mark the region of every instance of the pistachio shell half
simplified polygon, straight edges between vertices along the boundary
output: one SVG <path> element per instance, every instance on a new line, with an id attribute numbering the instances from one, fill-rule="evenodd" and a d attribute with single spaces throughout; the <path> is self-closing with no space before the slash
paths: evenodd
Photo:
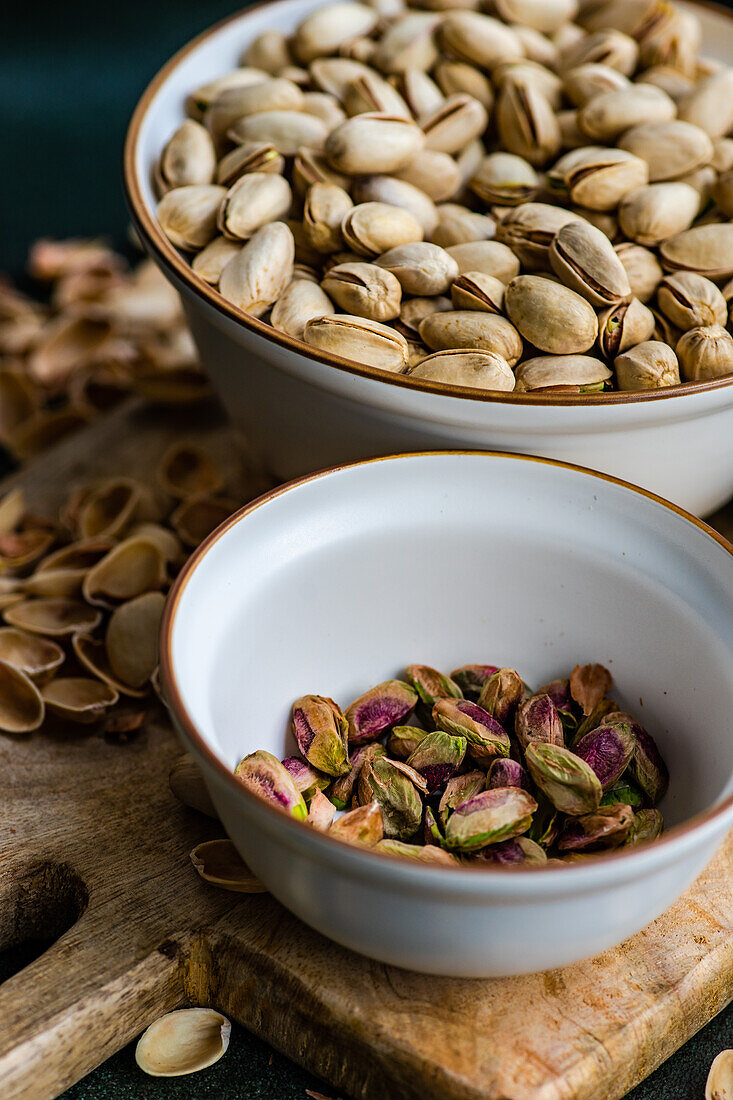
<path id="1" fill-rule="evenodd" d="M 207 1068 L 219 1060 L 227 1050 L 231 1031 L 231 1023 L 222 1015 L 210 1008 L 190 1008 L 168 1013 L 151 1024 L 138 1041 L 135 1053 L 136 1064 L 148 1075 L 166 1077 L 181 1076 Z"/>
<path id="2" fill-rule="evenodd" d="M 228 839 L 218 839 L 199 844 L 190 853 L 191 862 L 202 879 L 209 884 L 234 892 L 247 893 L 263 893 L 267 890 L 251 871 L 239 854 L 232 841 Z"/>

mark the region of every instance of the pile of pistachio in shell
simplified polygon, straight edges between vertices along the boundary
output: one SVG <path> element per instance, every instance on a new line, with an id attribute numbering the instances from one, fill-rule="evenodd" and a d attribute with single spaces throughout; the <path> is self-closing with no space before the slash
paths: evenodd
<path id="1" fill-rule="evenodd" d="M 188 553 L 238 506 L 221 495 L 223 476 L 207 452 L 190 443 L 175 443 L 161 459 L 155 486 L 123 476 L 75 488 L 58 517 L 42 517 L 29 510 L 22 490 L 12 490 L 0 499 L 0 672 L 0 733 L 20 735 L 39 729 L 48 718 L 65 723 L 104 723 L 105 731 L 124 740 L 140 727 L 152 701 L 158 657 L 158 633 L 166 592 Z"/>
<path id="2" fill-rule="evenodd" d="M 189 93 L 185 120 L 163 147 L 156 173 L 159 224 L 172 243 L 189 256 L 193 271 L 232 304 L 314 349 L 418 379 L 496 391 L 588 393 L 649 390 L 733 373 L 733 340 L 729 315 L 733 280 L 733 69 L 700 54 L 701 32 L 696 14 L 664 0 L 425 0 L 422 6 L 406 7 L 403 0 L 329 3 L 306 17 L 290 36 L 273 29 L 257 36 L 245 50 L 238 68 Z"/>
<path id="3" fill-rule="evenodd" d="M 343 711 L 331 698 L 308 694 L 293 703 L 291 726 L 300 753 L 280 761 L 268 751 L 256 751 L 241 760 L 234 773 L 250 791 L 327 834 L 383 852 L 433 864 L 528 867 L 555 861 L 575 861 L 597 853 L 654 840 L 662 831 L 664 820 L 656 807 L 668 788 L 669 774 L 652 736 L 608 695 L 613 683 L 607 668 L 594 664 L 575 667 L 570 675 L 530 692 L 516 670 L 486 665 L 464 665 L 447 676 L 426 665 L 408 665 L 404 681 L 389 680 L 367 691 Z"/>
<path id="4" fill-rule="evenodd" d="M 170 405 L 192 402 L 208 394 L 208 384 L 197 363 L 197 355 L 175 291 L 149 260 L 129 269 L 126 260 L 101 240 L 38 240 L 29 251 L 28 272 L 39 292 L 32 298 L 0 278 L 0 442 L 18 461 L 27 459 L 83 427 L 132 394 Z"/>

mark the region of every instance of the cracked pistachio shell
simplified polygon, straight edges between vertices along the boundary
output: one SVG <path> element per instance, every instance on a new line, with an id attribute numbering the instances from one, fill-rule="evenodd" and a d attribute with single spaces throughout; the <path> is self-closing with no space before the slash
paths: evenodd
<path id="1" fill-rule="evenodd" d="M 649 182 L 649 166 L 644 158 L 627 148 L 580 147 L 565 154 L 553 167 L 548 175 L 548 183 L 552 189 L 567 195 L 574 204 L 598 211 L 613 211 L 628 192 Z"/>
<path id="2" fill-rule="evenodd" d="M 630 296 L 630 284 L 625 270 L 606 235 L 590 223 L 576 222 L 565 226 L 558 231 L 549 249 L 549 256 L 552 269 L 564 284 L 582 296 L 596 308 L 612 305 Z"/>
<path id="3" fill-rule="evenodd" d="M 374 175 L 355 179 L 353 187 L 353 195 L 355 203 L 379 202 L 407 210 L 421 226 L 426 237 L 433 233 L 438 223 L 438 211 L 433 201 L 422 191 L 412 184 L 392 176 L 382 175 Z"/>
<path id="4" fill-rule="evenodd" d="M 661 814 L 658 810 L 651 808 L 643 808 L 636 811 L 626 839 L 626 845 L 632 847 L 642 843 L 657 839 L 661 835 L 663 828 L 663 819 Z M 733 1099 L 733 1090 L 730 1095 Z"/>
<path id="5" fill-rule="evenodd" d="M 447 821 L 444 843 L 447 848 L 463 851 L 472 851 L 519 836 L 529 828 L 537 803 L 529 793 L 519 788 L 497 788 L 479 793 L 457 807 Z"/>
<path id="6" fill-rule="evenodd" d="M 298 756 L 291 756 L 282 760 L 282 764 L 290 774 L 297 789 L 303 796 L 306 802 L 310 802 L 315 790 L 325 790 L 331 782 L 331 777 L 319 771 L 313 767 L 305 760 Z"/>
<path id="7" fill-rule="evenodd" d="M 453 776 L 463 761 L 467 746 L 465 737 L 452 735 L 443 731 L 434 731 L 423 738 L 407 759 L 406 763 L 420 773 L 426 780 L 429 794 L 441 789 Z"/>
<path id="8" fill-rule="evenodd" d="M 435 203 L 452 199 L 458 192 L 462 185 L 461 171 L 455 159 L 446 154 L 428 149 L 424 149 L 401 169 L 394 173 L 395 177 L 410 183 L 422 191 Z"/>
<path id="9" fill-rule="evenodd" d="M 643 795 L 639 788 L 628 780 L 622 777 L 609 787 L 603 794 L 600 805 L 611 805 L 617 803 L 622 803 L 629 806 L 635 810 L 640 809 L 643 805 Z"/>
<path id="10" fill-rule="evenodd" d="M 525 80 L 506 80 L 501 89 L 496 107 L 496 121 L 501 142 L 508 151 L 524 159 L 536 167 L 541 167 L 558 155 L 561 145 L 561 134 L 555 111 L 547 97 L 536 85 Z"/>
<path id="11" fill-rule="evenodd" d="M 202 879 L 211 885 L 234 892 L 245 893 L 265 893 L 266 889 L 242 859 L 232 841 L 228 839 L 217 839 L 199 844 L 190 853 L 191 862 Z"/>
<path id="12" fill-rule="evenodd" d="M 655 326 L 654 314 L 635 297 L 629 301 L 621 302 L 600 313 L 598 317 L 599 327 L 598 345 L 603 355 L 608 359 L 612 360 L 625 351 L 651 339 Z"/>
<path id="13" fill-rule="evenodd" d="M 519 275 L 509 283 L 505 291 L 504 307 L 509 318 L 523 337 L 540 350 L 556 355 L 581 353 L 591 348 L 596 339 L 598 330 L 596 314 L 589 302 L 574 291 L 563 285 L 542 277 L 533 275 Z"/>
<path id="14" fill-rule="evenodd" d="M 288 183 L 281 175 L 259 172 L 250 172 L 238 179 L 222 199 L 217 220 L 218 227 L 225 237 L 236 240 L 249 240 L 258 229 L 286 215 L 292 203 L 292 193 Z"/>
<path id="15" fill-rule="evenodd" d="M 529 790 L 529 776 L 523 766 L 512 758 L 497 758 L 491 764 L 486 780 L 486 789 L 491 789 L 511 787 L 518 787 Z"/>
<path id="16" fill-rule="evenodd" d="M 328 791 L 328 796 L 338 809 L 345 809 L 351 799 L 361 769 L 367 761 L 376 756 L 383 756 L 387 754 L 383 745 L 377 742 L 373 742 L 361 746 L 351 753 L 349 759 L 350 771 L 332 782 Z"/>
<path id="17" fill-rule="evenodd" d="M 603 390 L 607 381 L 612 377 L 612 373 L 605 364 L 598 359 L 588 355 L 548 355 L 525 360 L 516 367 L 516 392 L 551 391 L 580 393 L 589 392 L 599 392 Z"/>
<path id="18" fill-rule="evenodd" d="M 663 183 L 653 183 L 632 190 L 621 199 L 618 212 L 619 224 L 626 237 L 642 246 L 655 247 L 668 238 L 686 230 L 697 216 L 700 208 L 700 195 L 695 188 L 684 182 L 675 181 Z"/>
<path id="19" fill-rule="evenodd" d="M 635 39 L 614 28 L 597 31 L 574 39 L 560 49 L 559 68 L 561 72 L 588 63 L 601 63 L 617 70 L 628 77 L 636 70 L 639 53 L 639 48 Z"/>
<path id="20" fill-rule="evenodd" d="M 486 682 L 499 670 L 496 665 L 464 665 L 452 671 L 451 678 L 460 688 L 465 697 L 477 701 Z"/>
<path id="21" fill-rule="evenodd" d="M 415 241 L 390 249 L 381 254 L 375 262 L 381 267 L 391 272 L 398 279 L 404 293 L 419 296 L 432 296 L 444 294 L 458 275 L 458 265 L 454 258 L 444 249 L 437 245 L 423 241 Z"/>
<path id="22" fill-rule="evenodd" d="M 525 750 L 530 742 L 540 742 L 556 746 L 564 746 L 564 732 L 558 710 L 548 694 L 532 696 L 518 707 L 515 720 L 515 732 L 521 748 Z"/>
<path id="23" fill-rule="evenodd" d="M 581 108 L 594 99 L 611 92 L 618 92 L 631 88 L 631 83 L 625 75 L 602 63 L 585 63 L 563 73 L 563 93 L 577 108 Z"/>
<path id="24" fill-rule="evenodd" d="M 666 122 L 651 122 L 633 127 L 621 136 L 618 147 L 645 161 L 648 166 L 648 180 L 652 182 L 674 179 L 710 162 L 713 157 L 712 141 L 705 131 L 690 123 L 676 119 Z"/>
<path id="25" fill-rule="evenodd" d="M 348 175 L 390 174 L 405 166 L 425 146 L 425 136 L 420 128 L 411 120 L 377 112 L 362 114 L 346 120 L 330 132 L 325 143 L 325 154 L 332 168 Z"/>
<path id="26" fill-rule="evenodd" d="M 210 1008 L 187 1008 L 166 1014 L 150 1025 L 138 1041 L 135 1053 L 136 1064 L 148 1075 L 162 1077 L 175 1077 L 190 1074 L 211 1066 L 221 1058 L 228 1048 L 232 1024 L 222 1015 Z"/>
<path id="27" fill-rule="evenodd" d="M 520 675 L 513 668 L 500 668 L 483 684 L 477 703 L 486 710 L 503 726 L 507 729 L 524 694 L 524 685 Z"/>
<path id="28" fill-rule="evenodd" d="M 206 128 L 198 122 L 188 118 L 177 129 L 164 147 L 158 167 L 156 181 L 161 192 L 188 185 L 206 185 L 213 182 L 216 169 L 216 155 L 212 139 Z"/>
<path id="29" fill-rule="evenodd" d="M 26 733 L 36 729 L 42 724 L 45 716 L 45 702 L 38 688 L 25 671 L 4 659 L 0 659 L 0 730 L 7 733 L 16 734 Z"/>
<path id="30" fill-rule="evenodd" d="M 619 803 L 601 806 L 592 813 L 580 815 L 566 820 L 558 838 L 557 845 L 561 851 L 595 851 L 615 848 L 626 842 L 634 817 L 634 813 L 630 806 Z"/>
<path id="31" fill-rule="evenodd" d="M 647 340 L 629 349 L 614 359 L 614 366 L 618 388 L 624 391 L 637 391 L 662 388 L 680 384 L 679 364 L 674 351 L 664 342 L 653 340 Z"/>
<path id="32" fill-rule="evenodd" d="M 496 232 L 496 242 L 487 242 L 491 244 L 502 243 L 514 253 L 516 268 L 513 275 L 505 280 L 498 272 L 488 271 L 507 282 L 519 273 L 519 263 L 531 270 L 549 269 L 549 248 L 557 232 L 568 222 L 584 220 L 571 211 L 545 203 L 526 202 L 508 211 L 498 224 Z"/>
<path id="33" fill-rule="evenodd" d="M 524 158 L 515 154 L 502 151 L 489 154 L 482 159 L 476 172 L 469 182 L 469 187 L 480 199 L 489 204 L 497 204 L 501 206 L 514 206 L 531 200 L 539 189 L 540 181 L 535 168 Z"/>
<path id="34" fill-rule="evenodd" d="M 309 243 L 317 252 L 326 254 L 339 251 L 343 244 L 341 224 L 354 205 L 350 196 L 343 188 L 328 182 L 316 182 L 309 187 L 305 196 L 303 210 L 303 230 Z"/>
<path id="35" fill-rule="evenodd" d="M 387 748 L 391 757 L 406 761 L 424 738 L 428 736 L 428 732 L 421 728 L 408 725 L 402 725 L 393 727 L 387 741 Z"/>
<path id="36" fill-rule="evenodd" d="M 638 244 L 629 242 L 623 242 L 613 247 L 623 265 L 628 277 L 632 295 L 644 303 L 651 298 L 663 276 L 663 271 L 654 253 Z"/>
<path id="37" fill-rule="evenodd" d="M 406 372 L 410 377 L 457 386 L 476 388 L 489 391 L 512 391 L 515 386 L 515 378 L 510 366 L 502 355 L 480 350 L 443 350 L 424 357 Z"/>
<path id="38" fill-rule="evenodd" d="M 569 688 L 571 697 L 581 708 L 584 715 L 590 714 L 594 709 L 608 694 L 613 682 L 611 674 L 604 666 L 597 664 L 575 665 L 569 679 Z"/>
<path id="39" fill-rule="evenodd" d="M 602 793 L 601 783 L 592 768 L 584 761 L 562 746 L 543 742 L 530 742 L 525 748 L 525 760 L 533 781 L 557 809 L 564 813 L 576 816 L 595 811 L 599 806 Z"/>
<path id="40" fill-rule="evenodd" d="M 418 695 L 409 684 L 396 680 L 388 680 L 371 689 L 359 697 L 346 709 L 345 714 L 348 723 L 349 741 L 353 746 L 376 740 L 391 730 L 394 726 L 403 724 L 413 711 L 418 701 Z"/>
<path id="41" fill-rule="evenodd" d="M 299 23 L 291 40 L 291 45 L 297 60 L 306 64 L 314 59 L 338 52 L 340 46 L 354 37 L 371 34 L 379 20 L 379 14 L 374 8 L 361 3 L 345 2 L 329 3 L 313 12 Z"/>
<path id="42" fill-rule="evenodd" d="M 407 365 L 408 348 L 406 339 L 397 330 L 366 318 L 344 314 L 339 314 L 312 319 L 306 323 L 303 337 L 306 343 L 319 349 L 381 369 L 395 373 L 401 373 Z"/>
<path id="43" fill-rule="evenodd" d="M 280 296 L 272 309 L 270 321 L 274 328 L 298 339 L 303 339 L 306 325 L 310 320 L 333 314 L 334 308 L 331 300 L 318 284 L 307 279 L 293 279 Z"/>
<path id="44" fill-rule="evenodd" d="M 116 678 L 133 688 L 141 688 L 147 683 L 158 664 L 158 637 L 165 601 L 163 594 L 159 592 L 147 592 L 123 604 L 114 611 L 107 626 L 105 642 L 110 665 Z"/>
<path id="45" fill-rule="evenodd" d="M 254 794 L 278 807 L 302 822 L 307 816 L 307 806 L 290 773 L 275 756 L 265 750 L 257 750 L 244 758 L 237 766 L 234 772 L 237 779 Z"/>
<path id="46" fill-rule="evenodd" d="M 501 725 L 483 708 L 470 700 L 439 700 L 434 706 L 432 714 L 433 720 L 438 728 L 454 735 L 466 738 L 472 756 L 479 762 L 490 761 L 497 756 L 509 756 L 510 742 L 508 735 Z"/>
<path id="47" fill-rule="evenodd" d="M 226 188 L 211 184 L 181 186 L 167 192 L 160 201 L 157 208 L 157 217 L 161 228 L 170 241 L 177 247 L 187 251 L 197 251 L 203 248 L 215 237 L 217 229 L 217 214 L 226 193 Z"/>
<path id="48" fill-rule="evenodd" d="M 457 277 L 453 282 L 451 288 L 451 297 L 454 309 L 458 310 L 479 311 L 502 314 L 505 285 L 499 279 L 481 272 L 468 272 Z"/>
<path id="49" fill-rule="evenodd" d="M 653 85 L 635 84 L 619 90 L 614 90 L 595 96 L 578 111 L 578 126 L 588 137 L 600 143 L 615 141 L 622 133 L 638 125 L 668 122 L 676 117 L 676 107 L 674 101 L 665 91 Z"/>
<path id="50" fill-rule="evenodd" d="M 269 110 L 239 118 L 228 132 L 228 138 L 237 144 L 248 142 L 265 143 L 272 146 L 284 157 L 293 157 L 301 151 L 302 147 L 309 147 L 322 152 L 328 133 L 328 126 L 319 118 L 300 110 Z"/>
<path id="51" fill-rule="evenodd" d="M 547 863 L 547 856 L 543 848 L 529 837 L 521 836 L 514 839 L 490 845 L 480 851 L 476 860 L 483 865 L 487 864 L 505 867 L 539 866 Z"/>
<path id="52" fill-rule="evenodd" d="M 177 499 L 183 499 L 203 493 L 214 493 L 223 488 L 223 479 L 220 469 L 205 449 L 197 445 L 185 442 L 176 442 L 167 450 L 156 469 L 156 480 L 164 492 Z"/>
<path id="53" fill-rule="evenodd" d="M 462 698 L 462 691 L 452 679 L 429 666 L 414 664 L 407 666 L 405 679 L 417 693 L 421 702 L 432 707 L 437 700 L 443 698 Z"/>
<path id="54" fill-rule="evenodd" d="M 418 119 L 425 136 L 425 148 L 450 154 L 457 154 L 469 143 L 484 133 L 488 123 L 488 113 L 484 105 L 470 94 L 460 93 L 450 95 L 434 110 Z"/>
<path id="55" fill-rule="evenodd" d="M 329 775 L 338 776 L 346 774 L 351 770 L 347 752 L 347 742 L 348 722 L 332 699 L 315 695 L 305 695 L 293 704 L 291 719 L 292 731 L 300 752 L 313 767 Z"/>
<path id="56" fill-rule="evenodd" d="M 577 0 L 496 0 L 496 10 L 498 15 L 509 24 L 518 24 L 546 34 L 552 34 L 567 22 L 571 22 L 577 14 L 579 6 Z"/>
<path id="57" fill-rule="evenodd" d="M 276 221 L 257 230 L 241 250 L 225 267 L 220 276 L 219 289 L 222 296 L 239 308 L 253 316 L 260 317 L 279 297 L 291 280 L 294 260 L 294 240 L 291 230 L 282 222 Z"/>
<path id="58" fill-rule="evenodd" d="M 399 316 L 403 289 L 395 275 L 377 265 L 364 262 L 337 264 L 329 270 L 322 281 L 321 287 L 338 306 L 348 313 L 380 322 L 391 320 Z"/>
<path id="59" fill-rule="evenodd" d="M 345 216 L 340 224 L 344 243 L 355 252 L 368 256 L 376 256 L 398 247 L 421 241 L 423 237 L 422 226 L 410 211 L 404 208 L 381 202 L 367 202 L 356 205 Z"/>
<path id="60" fill-rule="evenodd" d="M 94 722 L 105 713 L 108 708 L 118 702 L 119 697 L 117 691 L 108 684 L 95 679 L 83 677 L 55 678 L 42 687 L 41 693 L 47 709 L 62 718 L 67 720 L 85 724 Z"/>
<path id="61" fill-rule="evenodd" d="M 709 326 L 692 328 L 683 335 L 677 344 L 677 351 L 682 377 L 687 381 L 699 381 L 715 378 L 733 373 L 733 338 L 725 328 L 718 324 Z"/>
<path id="62" fill-rule="evenodd" d="M 574 745 L 573 752 L 590 766 L 599 778 L 604 791 L 608 790 L 621 776 L 628 766 L 635 751 L 635 742 L 629 726 L 619 722 L 612 725 L 602 725 L 585 735 Z"/>
<path id="63" fill-rule="evenodd" d="M 200 496 L 185 499 L 172 514 L 170 518 L 171 525 L 183 543 L 192 548 L 198 546 L 208 534 L 227 519 L 238 506 L 237 502 L 227 498 Z"/>
<path id="64" fill-rule="evenodd" d="M 479 272 L 493 277 L 506 284 L 519 273 L 520 261 L 511 249 L 506 245 L 494 240 L 482 240 L 449 246 L 446 250 L 457 263 L 459 276 L 469 272 L 474 273 Z"/>
<path id="65" fill-rule="evenodd" d="M 661 243 L 659 251 L 663 264 L 668 271 L 682 270 L 692 271 L 714 280 L 726 278 L 733 275 L 733 223 L 720 223 L 695 226 Z"/>
<path id="66" fill-rule="evenodd" d="M 486 777 L 483 772 L 477 770 L 452 777 L 448 781 L 441 797 L 438 809 L 438 815 L 440 823 L 444 828 L 448 819 L 456 807 L 483 791 L 486 787 Z"/>
<path id="67" fill-rule="evenodd" d="M 698 82 L 689 93 L 680 99 L 678 107 L 678 117 L 682 120 L 693 124 L 703 130 L 713 139 L 725 137 L 733 128 L 733 68 L 727 67 Z"/>
<path id="68" fill-rule="evenodd" d="M 412 121 L 411 112 L 400 92 L 382 76 L 370 69 L 346 82 L 342 95 L 342 102 L 347 115 L 353 117 L 366 113 L 377 113 Z"/>
<path id="69" fill-rule="evenodd" d="M 502 357 L 510 367 L 517 363 L 523 351 L 522 340 L 516 328 L 505 317 L 478 311 L 452 311 L 444 313 L 437 313 L 425 318 L 419 326 L 420 337 L 433 351 L 465 349 L 473 349 L 491 352 Z"/>
<path id="70" fill-rule="evenodd" d="M 725 325 L 727 318 L 727 305 L 722 293 L 712 281 L 696 273 L 684 271 L 665 276 L 658 288 L 657 297 L 658 306 L 670 321 L 683 332 L 692 328 L 715 325 Z"/>
<path id="71" fill-rule="evenodd" d="M 439 45 L 447 56 L 476 65 L 479 69 L 489 69 L 497 63 L 521 59 L 525 52 L 519 38 L 510 27 L 489 15 L 467 10 L 449 12 L 441 21 L 437 33 Z"/>
<path id="72" fill-rule="evenodd" d="M 362 768 L 358 780 L 358 798 L 361 805 L 376 801 L 381 808 L 384 825 L 384 835 L 389 838 L 401 840 L 409 839 L 418 829 L 422 820 L 422 802 L 421 795 L 409 776 L 403 773 L 397 763 L 385 757 L 377 756 L 368 761 Z"/>
<path id="73" fill-rule="evenodd" d="M 458 866 L 458 860 L 450 853 L 433 845 L 423 845 L 411 844 L 392 839 L 383 839 L 376 846 L 377 851 L 383 853 L 428 863 L 452 866 Z"/>
<path id="74" fill-rule="evenodd" d="M 460 204 L 454 203 L 442 203 L 436 207 L 436 224 L 430 234 L 431 242 L 445 248 L 455 245 L 490 239 L 494 236 L 496 224 L 495 219 L 488 215 L 475 212 Z"/>
<path id="75" fill-rule="evenodd" d="M 629 766 L 629 773 L 634 782 L 643 792 L 652 805 L 656 805 L 663 797 L 669 787 L 669 772 L 654 739 L 639 723 L 629 719 L 628 724 L 635 743 L 634 753 Z M 609 725 L 616 717 L 611 714 L 606 720 Z M 626 716 L 621 716 L 621 721 Z"/>
<path id="76" fill-rule="evenodd" d="M 375 800 L 345 813 L 334 821 L 329 830 L 329 835 L 350 843 L 358 844 L 368 847 L 374 847 L 381 841 L 384 835 L 383 815 L 380 804 Z"/>

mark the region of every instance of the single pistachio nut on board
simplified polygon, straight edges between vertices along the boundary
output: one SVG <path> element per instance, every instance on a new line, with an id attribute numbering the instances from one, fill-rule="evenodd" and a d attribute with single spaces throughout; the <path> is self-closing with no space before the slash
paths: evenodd
<path id="1" fill-rule="evenodd" d="M 245 45 L 237 66 L 182 94 L 179 117 L 162 139 L 153 173 L 159 228 L 197 276 L 236 309 L 306 346 L 302 351 L 327 362 L 329 354 L 367 369 L 402 375 L 405 386 L 483 391 L 490 400 L 596 402 L 612 391 L 632 394 L 733 376 L 732 320 L 721 284 L 733 276 L 733 68 L 702 55 L 699 16 L 669 0 L 614 0 L 607 4 L 565 0 L 389 0 L 335 0 L 298 19 L 289 31 L 263 30 Z"/>
<path id="2" fill-rule="evenodd" d="M 429 664 L 407 664 L 399 679 L 386 680 L 367 690 L 343 709 L 329 696 L 306 694 L 293 702 L 285 756 L 281 760 L 267 750 L 250 751 L 234 770 L 237 778 L 249 791 L 316 832 L 375 852 L 456 869 L 532 868 L 560 862 L 572 863 L 621 848 L 635 848 L 652 842 L 663 832 L 663 817 L 657 806 L 666 793 L 670 775 L 654 738 L 609 695 L 614 680 L 602 664 L 581 664 L 532 691 L 517 669 L 489 664 L 464 664 L 448 674 Z M 237 876 L 212 868 L 206 880 L 230 889 L 246 889 L 243 883 L 232 885 Z"/>

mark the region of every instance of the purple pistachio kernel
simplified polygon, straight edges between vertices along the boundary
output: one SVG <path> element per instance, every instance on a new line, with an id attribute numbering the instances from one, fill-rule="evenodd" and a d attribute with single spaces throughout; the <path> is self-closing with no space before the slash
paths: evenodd
<path id="1" fill-rule="evenodd" d="M 542 694 L 531 697 L 518 708 L 515 724 L 515 732 L 522 748 L 525 749 L 530 742 L 541 742 L 564 747 L 564 734 L 561 719 L 556 707 L 549 695 Z"/>
<path id="2" fill-rule="evenodd" d="M 486 783 L 487 790 L 503 787 L 515 787 L 529 790 L 529 775 L 520 763 L 510 758 L 497 758 L 491 763 Z"/>
<path id="3" fill-rule="evenodd" d="M 466 698 L 477 700 L 487 680 L 499 671 L 499 667 L 491 665 L 466 665 L 454 670 L 451 674 L 451 678 L 459 687 Z"/>
<path id="4" fill-rule="evenodd" d="M 617 803 L 612 805 L 600 807 L 593 813 L 566 819 L 558 840 L 558 848 L 562 851 L 590 851 L 617 847 L 625 841 L 632 826 L 634 815 L 633 810 L 627 805 Z"/>
<path id="5" fill-rule="evenodd" d="M 396 726 L 404 722 L 412 712 L 418 700 L 418 694 L 407 684 L 401 681 L 391 680 L 378 685 L 355 700 L 345 711 L 345 716 L 348 722 L 348 736 L 351 744 L 361 744 L 376 740 Z"/>
<path id="6" fill-rule="evenodd" d="M 543 849 L 533 841 L 523 836 L 515 839 L 501 842 L 487 847 L 482 850 L 474 857 L 478 862 L 511 867 L 543 864 L 547 862 L 547 856 Z"/>
<path id="7" fill-rule="evenodd" d="M 440 729 L 457 736 L 466 737 L 471 754 L 478 762 L 490 762 L 495 756 L 509 756 L 510 740 L 504 728 L 484 708 L 473 702 L 466 700 L 452 700 L 444 699 L 437 702 L 433 708 L 432 716 L 435 723 Z"/>
<path id="8" fill-rule="evenodd" d="M 516 670 L 509 668 L 501 668 L 485 683 L 478 700 L 478 704 L 490 713 L 504 728 L 508 728 L 523 697 L 524 691 L 524 684 L 520 675 Z"/>
<path id="9" fill-rule="evenodd" d="M 629 727 L 635 743 L 634 753 L 630 765 L 630 771 L 635 781 L 653 805 L 657 804 L 667 791 L 669 784 L 669 773 L 665 763 L 652 736 L 637 723 L 633 722 Z"/>
<path id="10" fill-rule="evenodd" d="M 559 710 L 571 710 L 573 702 L 570 692 L 569 680 L 557 679 L 541 687 L 537 692 L 538 695 L 546 694 L 550 697 L 555 706 Z"/>
<path id="11" fill-rule="evenodd" d="M 235 770 L 235 775 L 240 782 L 251 791 L 267 801 L 285 810 L 300 820 L 305 820 L 308 811 L 301 794 L 296 787 L 291 774 L 276 757 L 264 750 L 258 750 L 246 757 L 240 762 Z"/>
<path id="12" fill-rule="evenodd" d="M 587 734 L 578 742 L 573 751 L 591 767 L 598 777 L 605 791 L 617 781 L 629 765 L 635 750 L 635 743 L 630 728 L 626 723 L 616 725 L 603 725 Z"/>

